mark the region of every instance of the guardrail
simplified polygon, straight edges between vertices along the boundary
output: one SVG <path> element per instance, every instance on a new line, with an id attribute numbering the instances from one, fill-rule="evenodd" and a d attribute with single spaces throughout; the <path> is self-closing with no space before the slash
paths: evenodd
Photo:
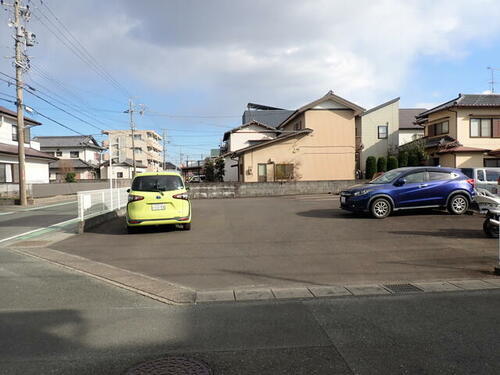
<path id="1" fill-rule="evenodd" d="M 77 192 L 78 202 L 78 217 L 80 221 L 82 221 L 120 209 L 127 205 L 128 197 L 127 188 L 117 188 L 113 189 L 106 189 Z"/>

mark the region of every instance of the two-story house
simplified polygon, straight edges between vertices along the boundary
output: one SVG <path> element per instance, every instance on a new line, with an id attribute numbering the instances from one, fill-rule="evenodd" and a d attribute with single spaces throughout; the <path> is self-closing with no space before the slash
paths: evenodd
<path id="1" fill-rule="evenodd" d="M 102 152 L 103 148 L 99 144 L 93 136 L 41 136 L 33 138 L 40 143 L 40 150 L 60 159 L 50 164 L 50 180 L 64 181 L 67 172 L 74 172 L 77 180 L 99 179 L 99 166 L 101 162 Z"/>
<path id="2" fill-rule="evenodd" d="M 18 144 L 17 121 L 17 113 L 4 107 L 0 107 L 0 185 L 12 184 L 17 183 L 19 179 L 18 164 Z M 39 143 L 31 140 L 31 128 L 42 125 L 41 123 L 25 116 L 25 154 L 26 164 L 25 171 L 27 183 L 49 183 L 49 163 L 57 159 L 50 155 L 40 151 Z"/>
<path id="3" fill-rule="evenodd" d="M 355 138 L 356 118 L 364 112 L 363 108 L 330 92 L 324 96 L 297 109 L 280 124 L 274 131 L 279 131 L 279 135 L 266 141 L 261 141 L 232 153 L 232 158 L 238 163 L 239 181 L 246 182 L 256 182 L 297 180 L 301 181 L 324 180 L 351 180 L 355 178 L 355 162 L 356 146 Z"/>
<path id="4" fill-rule="evenodd" d="M 417 122 L 425 127 L 424 147 L 430 158 L 428 163 L 449 167 L 500 167 L 500 94 L 459 94 L 458 97 L 417 115 Z"/>

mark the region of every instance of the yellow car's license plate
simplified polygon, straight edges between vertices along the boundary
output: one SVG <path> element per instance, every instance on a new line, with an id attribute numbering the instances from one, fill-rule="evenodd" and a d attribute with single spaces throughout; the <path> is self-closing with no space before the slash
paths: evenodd
<path id="1" fill-rule="evenodd" d="M 151 207 L 153 211 L 161 210 L 165 210 L 166 209 L 166 205 L 164 204 L 152 204 Z"/>

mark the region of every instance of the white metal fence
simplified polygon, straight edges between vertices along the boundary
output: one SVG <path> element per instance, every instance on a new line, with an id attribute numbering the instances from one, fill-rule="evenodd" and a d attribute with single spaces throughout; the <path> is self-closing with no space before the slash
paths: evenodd
<path id="1" fill-rule="evenodd" d="M 112 189 L 105 189 L 77 192 L 78 200 L 78 217 L 80 221 L 119 209 L 124 207 L 127 205 L 128 197 L 127 188 L 116 188 Z"/>

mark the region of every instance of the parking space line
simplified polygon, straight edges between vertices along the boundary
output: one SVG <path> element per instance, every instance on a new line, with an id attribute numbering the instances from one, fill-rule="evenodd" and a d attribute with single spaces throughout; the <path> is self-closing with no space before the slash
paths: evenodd
<path id="1" fill-rule="evenodd" d="M 23 212 L 30 211 L 39 210 L 47 208 L 55 207 L 65 205 L 77 203 L 77 200 L 71 200 L 73 201 L 59 203 L 55 204 L 37 207 L 30 208 L 19 210 L 19 212 Z"/>

